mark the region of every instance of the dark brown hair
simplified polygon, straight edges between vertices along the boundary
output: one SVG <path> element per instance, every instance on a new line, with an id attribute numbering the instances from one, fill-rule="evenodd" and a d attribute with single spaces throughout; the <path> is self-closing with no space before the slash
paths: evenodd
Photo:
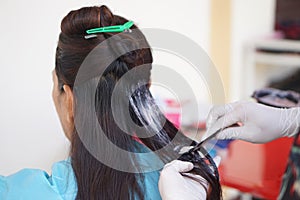
<path id="1" fill-rule="evenodd" d="M 127 134 L 126 131 L 118 127 L 112 112 L 112 94 L 116 85 L 123 75 L 138 66 L 145 65 L 144 72 L 132 78 L 140 85 L 138 87 L 124 86 L 122 91 L 130 96 L 124 96 L 125 99 L 120 98 L 119 102 L 116 106 L 121 118 L 125 123 L 129 120 L 121 114 L 129 110 L 131 120 L 135 122 L 139 127 L 147 127 L 143 134 L 139 130 L 135 130 L 130 127 L 126 130 L 135 133 L 138 137 L 141 135 L 147 135 L 150 137 L 141 137 L 138 139 L 152 151 L 162 150 L 157 155 L 164 163 L 168 162 L 179 157 L 178 152 L 182 146 L 188 146 L 195 143 L 183 135 L 171 122 L 166 119 L 157 106 L 149 90 L 150 74 L 152 59 L 151 48 L 148 46 L 128 52 L 114 60 L 104 71 L 102 75 L 97 80 L 96 91 L 93 95 L 95 99 L 95 111 L 100 125 L 107 138 L 114 144 L 123 149 L 130 152 L 137 152 L 136 142 L 131 135 Z M 95 38 L 87 39 L 84 38 L 87 29 L 99 27 L 124 24 L 127 20 L 122 17 L 115 15 L 105 6 L 98 7 L 85 7 L 78 10 L 72 11 L 62 20 L 58 45 L 56 51 L 56 65 L 55 70 L 58 77 L 60 87 L 65 84 L 69 85 L 73 90 L 75 102 L 75 111 L 74 115 L 84 121 L 85 114 L 76 110 L 76 102 L 78 102 L 81 94 L 76 92 L 75 83 L 80 67 L 89 53 L 98 45 L 102 42 L 111 37 L 117 35 L 117 33 L 99 33 Z M 90 152 L 82 141 L 79 132 L 75 129 L 71 141 L 71 150 L 70 154 L 73 169 L 76 177 L 78 190 L 77 199 L 86 199 L 90 200 L 97 199 L 144 199 L 143 173 L 133 173 L 121 171 L 110 167 L 97 160 Z M 194 162 L 194 164 L 201 163 L 195 173 L 199 174 L 207 180 L 210 186 L 210 191 L 208 197 L 215 200 L 221 198 L 221 192 L 218 175 L 211 172 L 201 159 L 192 159 L 193 155 L 187 155 L 181 159 Z M 104 51 L 114 55 L 119 48 L 126 49 L 130 45 L 138 44 L 140 42 L 148 44 L 144 36 L 134 24 L 132 29 L 138 32 L 138 38 L 131 37 L 129 33 L 119 37 L 123 44 L 104 46 Z M 87 130 L 82 134 L 100 146 L 100 153 L 106 153 L 105 143 Z M 164 124 L 157 132 L 155 127 L 151 127 L 151 122 L 149 122 L 149 114 L 152 121 L 164 119 Z M 105 57 L 99 54 L 93 63 L 101 62 Z M 132 158 L 135 167 L 139 168 L 139 162 Z M 92 79 L 96 77 L 90 77 L 86 79 Z M 165 148 L 166 144 L 170 146 Z"/>

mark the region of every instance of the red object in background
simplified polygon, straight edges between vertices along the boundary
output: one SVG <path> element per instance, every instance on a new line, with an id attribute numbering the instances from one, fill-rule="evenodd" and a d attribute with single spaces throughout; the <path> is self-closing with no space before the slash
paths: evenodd
<path id="1" fill-rule="evenodd" d="M 276 199 L 279 194 L 282 178 L 286 168 L 289 154 L 291 146 L 292 146 L 293 138 L 283 138 L 264 144 L 252 144 L 247 142 L 235 140 L 229 146 L 228 151 L 228 155 L 226 159 L 222 160 L 221 164 L 219 167 L 221 182 L 224 185 L 235 188 L 243 192 L 249 193 L 256 197 L 268 199 Z"/>

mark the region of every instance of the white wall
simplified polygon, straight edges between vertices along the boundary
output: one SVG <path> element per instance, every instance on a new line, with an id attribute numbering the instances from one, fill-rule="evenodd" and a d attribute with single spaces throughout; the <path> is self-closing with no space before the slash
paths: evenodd
<path id="1" fill-rule="evenodd" d="M 41 168 L 49 171 L 52 163 L 66 157 L 68 153 L 68 144 L 62 132 L 51 98 L 51 90 L 52 86 L 51 71 L 54 67 L 54 54 L 59 32 L 60 20 L 72 9 L 76 9 L 86 5 L 98 5 L 99 1 L 82 0 L 78 1 L 64 1 L 58 0 L 46 1 L 28 0 L 24 1 L 10 0 L 2 0 L 0 4 L 0 14 L 1 34 L 0 41 L 1 47 L 0 72 L 0 88 L 1 92 L 0 107 L 0 174 L 8 175 L 22 168 Z M 102 2 L 110 7 L 114 12 L 133 20 L 141 27 L 167 28 L 185 34 L 201 45 L 205 50 L 209 52 L 209 0 L 191 0 L 187 1 L 157 0 L 150 1 L 128 0 L 108 0 Z"/>
<path id="2" fill-rule="evenodd" d="M 231 48 L 231 70 L 230 97 L 231 101 L 240 99 L 239 91 L 243 90 L 240 88 L 242 80 L 240 74 L 244 73 L 243 53 L 246 42 L 250 42 L 256 38 L 260 38 L 270 34 L 273 30 L 275 7 L 275 0 L 232 0 L 232 25 Z"/>

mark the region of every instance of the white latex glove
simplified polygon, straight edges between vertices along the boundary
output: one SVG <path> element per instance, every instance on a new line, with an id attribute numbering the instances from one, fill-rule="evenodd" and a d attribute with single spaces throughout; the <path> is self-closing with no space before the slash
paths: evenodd
<path id="1" fill-rule="evenodd" d="M 193 164 L 189 162 L 175 160 L 165 165 L 161 173 L 159 181 L 159 189 L 161 196 L 163 200 L 206 200 L 207 195 L 206 190 L 200 183 L 190 178 L 182 176 L 180 173 L 188 172 L 193 168 Z M 198 175 L 191 175 L 201 181 L 207 188 L 208 184 L 205 179 Z M 217 166 L 220 162 L 220 158 L 218 155 L 214 160 Z"/>
<path id="2" fill-rule="evenodd" d="M 189 178 L 183 176 L 179 173 L 187 172 L 193 169 L 193 164 L 189 162 L 179 161 L 180 160 L 175 160 L 165 165 L 161 173 L 159 181 L 159 189 L 161 196 L 163 200 L 197 200 L 201 199 L 206 200 L 206 189 L 199 183 Z M 202 178 L 201 180 L 205 183 L 206 181 Z"/>
<path id="3" fill-rule="evenodd" d="M 280 109 L 267 106 L 253 102 L 247 101 L 242 101 L 220 106 L 214 107 L 210 112 L 207 119 L 207 132 L 203 139 L 209 136 L 218 130 L 223 129 L 216 137 L 218 139 L 239 139 L 254 143 L 265 143 L 281 137 L 291 137 L 298 133 L 300 122 L 300 108 Z M 229 127 L 238 123 L 238 127 Z"/>

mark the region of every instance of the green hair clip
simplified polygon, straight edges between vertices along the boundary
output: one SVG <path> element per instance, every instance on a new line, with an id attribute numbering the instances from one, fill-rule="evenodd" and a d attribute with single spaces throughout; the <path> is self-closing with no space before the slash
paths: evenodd
<path id="1" fill-rule="evenodd" d="M 122 25 L 119 25 L 109 26 L 103 27 L 90 29 L 85 32 L 89 35 L 85 36 L 85 39 L 93 38 L 98 36 L 95 34 L 99 33 L 116 32 L 123 32 L 129 30 L 132 26 L 134 24 L 133 21 L 129 21 Z"/>

